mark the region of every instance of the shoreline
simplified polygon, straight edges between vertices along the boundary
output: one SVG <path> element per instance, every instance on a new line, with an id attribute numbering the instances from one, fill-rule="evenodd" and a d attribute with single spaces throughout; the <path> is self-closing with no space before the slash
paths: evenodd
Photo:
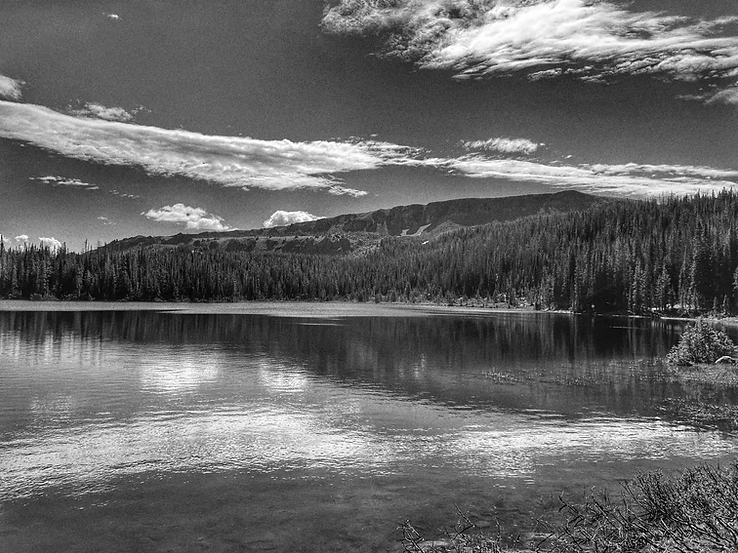
<path id="1" fill-rule="evenodd" d="M 537 311 L 527 308 L 507 308 L 472 306 L 452 306 L 432 303 L 368 302 L 334 301 L 280 301 L 274 300 L 230 302 L 131 302 L 127 301 L 107 302 L 64 300 L 40 300 L 0 299 L 0 312 L 19 311 L 41 312 L 46 311 L 68 312 L 85 311 L 148 311 L 169 312 L 185 314 L 258 314 L 278 316 L 330 318 L 366 316 L 411 316 L 450 315 L 527 314 L 554 314 L 575 315 L 571 312 L 564 310 L 547 310 Z"/>
<path id="2" fill-rule="evenodd" d="M 738 316 L 692 316 L 660 315 L 656 317 L 617 312 L 605 313 L 575 313 L 569 310 L 559 309 L 536 310 L 531 306 L 514 307 L 490 305 L 454 305 L 426 302 L 411 303 L 407 302 L 361 302 L 346 300 L 313 301 L 307 300 L 258 300 L 198 302 L 178 301 L 107 301 L 0 299 L 0 312 L 21 311 L 93 312 L 98 311 L 148 311 L 188 313 L 258 314 L 280 316 L 329 318 L 352 317 L 370 315 L 376 316 L 441 315 L 479 315 L 500 314 L 571 315 L 597 317 L 658 320 L 689 323 L 702 318 L 711 323 L 738 327 Z"/>
<path id="3" fill-rule="evenodd" d="M 196 302 L 180 301 L 108 301 L 0 299 L 0 312 L 19 311 L 37 312 L 46 311 L 66 312 L 125 311 L 147 311 L 170 312 L 185 314 L 256 314 L 276 316 L 323 318 L 355 317 L 369 315 L 376 316 L 471 315 L 507 314 L 566 315 L 636 319 L 648 319 L 688 323 L 702 318 L 711 323 L 734 327 L 738 327 L 738 316 L 692 316 L 660 315 L 656 317 L 626 313 L 575 313 L 569 310 L 559 309 L 535 310 L 532 306 L 512 307 L 498 307 L 494 305 L 453 305 L 425 302 L 412 303 L 406 302 L 359 302 L 347 300 L 314 301 L 306 300 L 259 300 Z"/>

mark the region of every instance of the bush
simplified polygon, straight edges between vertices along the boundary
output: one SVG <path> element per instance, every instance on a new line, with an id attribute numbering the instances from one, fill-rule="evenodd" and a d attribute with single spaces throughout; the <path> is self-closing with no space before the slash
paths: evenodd
<path id="1" fill-rule="evenodd" d="M 724 332 L 712 328 L 705 320 L 699 319 L 695 324 L 688 327 L 684 332 L 678 344 L 674 346 L 666 357 L 667 363 L 679 366 L 690 366 L 697 363 L 713 363 L 722 356 L 734 356 L 738 354 L 738 350 L 729 337 Z"/>

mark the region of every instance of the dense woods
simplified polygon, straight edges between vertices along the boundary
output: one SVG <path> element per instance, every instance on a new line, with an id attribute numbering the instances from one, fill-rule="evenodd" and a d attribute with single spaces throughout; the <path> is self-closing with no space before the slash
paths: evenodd
<path id="1" fill-rule="evenodd" d="M 738 302 L 738 194 L 728 190 L 718 194 L 640 202 L 608 202 L 582 212 L 530 216 L 509 222 L 470 227 L 432 237 L 387 237 L 370 252 L 333 255 L 235 251 L 233 247 L 146 247 L 120 251 L 102 248 L 82 253 L 33 247 L 6 250 L 0 243 L 0 298 L 166 301 L 313 300 L 466 302 L 497 303 L 584 311 L 645 313 L 655 311 L 735 313 Z"/>

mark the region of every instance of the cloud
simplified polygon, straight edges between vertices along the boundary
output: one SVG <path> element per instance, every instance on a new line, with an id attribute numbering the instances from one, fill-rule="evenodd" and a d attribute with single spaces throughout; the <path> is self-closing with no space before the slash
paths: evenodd
<path id="1" fill-rule="evenodd" d="M 738 105 L 738 82 L 735 85 L 727 87 L 721 90 L 713 90 L 696 94 L 686 94 L 677 96 L 678 99 L 689 101 L 698 101 L 708 105 L 717 104 Z"/>
<path id="2" fill-rule="evenodd" d="M 62 186 L 84 188 L 88 190 L 99 190 L 99 186 L 88 183 L 75 178 L 70 178 L 59 176 L 44 176 L 42 177 L 30 177 L 29 180 L 39 181 L 50 185 L 54 187 Z"/>
<path id="3" fill-rule="evenodd" d="M 416 164 L 444 169 L 452 173 L 472 178 L 490 178 L 518 182 L 538 183 L 561 188 L 575 188 L 594 193 L 623 196 L 647 197 L 673 194 L 680 195 L 704 191 L 717 191 L 738 186 L 738 170 L 727 170 L 696 166 L 654 165 L 632 163 L 616 165 L 603 164 L 561 165 L 547 164 L 511 159 L 493 159 L 476 155 L 471 155 L 458 158 L 433 158 L 414 160 Z"/>
<path id="4" fill-rule="evenodd" d="M 186 206 L 181 203 L 170 206 L 165 206 L 159 209 L 151 209 L 147 212 L 140 214 L 151 220 L 158 222 L 164 222 L 180 224 L 184 224 L 187 229 L 193 230 L 222 232 L 236 229 L 226 224 L 222 218 L 216 215 L 208 213 L 203 208 Z"/>
<path id="5" fill-rule="evenodd" d="M 619 75 L 653 74 L 679 80 L 694 80 L 705 77 L 729 78 L 738 75 L 738 36 L 731 34 L 738 17 L 724 17 L 712 20 L 697 20 L 650 11 L 632 11 L 616 3 L 598 0 L 392 0 L 343 0 L 327 11 L 322 22 L 325 31 L 336 34 L 377 35 L 385 41 L 383 55 L 405 59 L 425 68 L 453 69 L 458 79 L 524 72 L 536 78 L 549 78 L 566 72 L 592 81 Z"/>
<path id="6" fill-rule="evenodd" d="M 467 150 L 483 150 L 511 154 L 520 154 L 531 155 L 537 151 L 542 144 L 538 144 L 527 139 L 521 138 L 517 139 L 505 138 L 493 138 L 493 139 L 473 141 L 466 141 L 462 142 L 462 147 Z"/>
<path id="7" fill-rule="evenodd" d="M 288 140 L 264 140 L 242 137 L 204 135 L 199 133 L 65 115 L 41 106 L 0 101 L 0 137 L 26 142 L 67 157 L 105 164 L 141 167 L 152 175 L 179 176 L 204 180 L 227 186 L 276 190 L 310 189 L 321 190 L 335 194 L 366 195 L 364 191 L 344 187 L 335 174 L 375 169 L 407 155 L 403 147 L 379 142 L 346 142 L 328 141 L 296 142 Z"/>
<path id="8" fill-rule="evenodd" d="M 57 251 L 62 247 L 62 243 L 58 240 L 52 237 L 39 237 L 39 241 L 41 244 L 41 246 L 47 248 L 53 252 Z"/>
<path id="9" fill-rule="evenodd" d="M 76 110 L 71 110 L 71 115 L 86 117 L 91 117 L 109 121 L 128 122 L 133 119 L 136 110 L 133 112 L 129 112 L 122 108 L 118 107 L 109 107 L 96 103 L 86 103 L 83 108 Z"/>
<path id="10" fill-rule="evenodd" d="M 7 245 L 11 245 L 13 244 L 12 240 L 3 235 L 0 234 L 0 238 L 3 244 Z"/>
<path id="11" fill-rule="evenodd" d="M 110 190 L 110 194 L 117 196 L 118 196 L 129 199 L 136 199 L 141 198 L 139 197 L 141 196 L 132 194 L 126 193 L 121 192 L 116 189 L 112 189 L 114 190 Z"/>
<path id="12" fill-rule="evenodd" d="M 111 13 L 103 12 L 103 15 L 109 19 L 113 20 L 118 21 L 121 19 L 119 15 L 114 13 Z"/>
<path id="13" fill-rule="evenodd" d="M 367 195 L 367 192 L 360 190 L 349 188 L 335 184 L 330 186 L 327 190 L 328 194 L 340 196 L 343 195 L 347 195 L 355 197 L 362 197 Z"/>
<path id="14" fill-rule="evenodd" d="M 16 236 L 15 237 L 16 242 L 20 242 L 24 243 L 28 241 L 29 240 L 29 236 L 24 234 Z"/>
<path id="15" fill-rule="evenodd" d="M 96 220 L 101 221 L 102 224 L 106 226 L 115 226 L 116 224 L 115 222 L 111 221 L 108 217 L 102 216 L 98 216 Z"/>
<path id="16" fill-rule="evenodd" d="M 304 211 L 290 211 L 276 210 L 269 218 L 262 223 L 265 228 L 270 228 L 278 226 L 285 226 L 297 223 L 308 222 L 324 218 L 322 217 L 316 216 Z"/>
<path id="17" fill-rule="evenodd" d="M 474 178 L 491 178 L 583 188 L 595 192 L 645 196 L 666 193 L 682 194 L 707 189 L 712 190 L 735 186 L 738 172 L 703 167 L 625 164 L 621 165 L 558 165 L 511 159 L 493 159 L 481 153 L 473 153 L 455 158 L 435 158 L 423 149 L 373 140 L 322 141 L 302 142 L 205 135 L 197 133 L 65 115 L 40 106 L 0 101 L 0 137 L 23 141 L 69 157 L 100 163 L 141 167 L 152 175 L 179 176 L 200 179 L 227 186 L 273 190 L 314 189 L 337 195 L 363 196 L 367 192 L 347 187 L 335 175 L 348 172 L 374 170 L 389 166 L 426 167 Z M 503 154 L 521 154 L 540 146 L 526 139 L 497 138 L 461 144 Z M 46 183 L 82 186 L 87 183 L 62 177 L 41 177 Z M 210 223 L 214 230 L 230 228 L 217 218 Z M 114 190 L 110 193 L 131 198 L 137 197 Z"/>
<path id="18" fill-rule="evenodd" d="M 734 86 L 718 92 L 708 98 L 707 99 L 707 103 L 710 104 L 719 103 L 731 105 L 738 105 L 738 86 Z"/>
<path id="19" fill-rule="evenodd" d="M 16 80 L 0 74 L 0 99 L 15 101 L 20 101 L 22 97 L 21 87 L 24 83 L 20 80 Z"/>

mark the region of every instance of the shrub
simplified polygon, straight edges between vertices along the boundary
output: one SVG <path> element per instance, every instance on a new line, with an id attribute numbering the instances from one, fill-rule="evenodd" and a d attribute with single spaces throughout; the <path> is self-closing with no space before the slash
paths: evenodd
<path id="1" fill-rule="evenodd" d="M 713 363 L 721 357 L 726 355 L 733 356 L 737 355 L 738 351 L 732 341 L 725 333 L 710 326 L 706 321 L 699 319 L 695 324 L 690 326 L 684 331 L 678 344 L 674 346 L 666 357 L 667 363 L 679 366 L 690 366 L 697 363 Z"/>

